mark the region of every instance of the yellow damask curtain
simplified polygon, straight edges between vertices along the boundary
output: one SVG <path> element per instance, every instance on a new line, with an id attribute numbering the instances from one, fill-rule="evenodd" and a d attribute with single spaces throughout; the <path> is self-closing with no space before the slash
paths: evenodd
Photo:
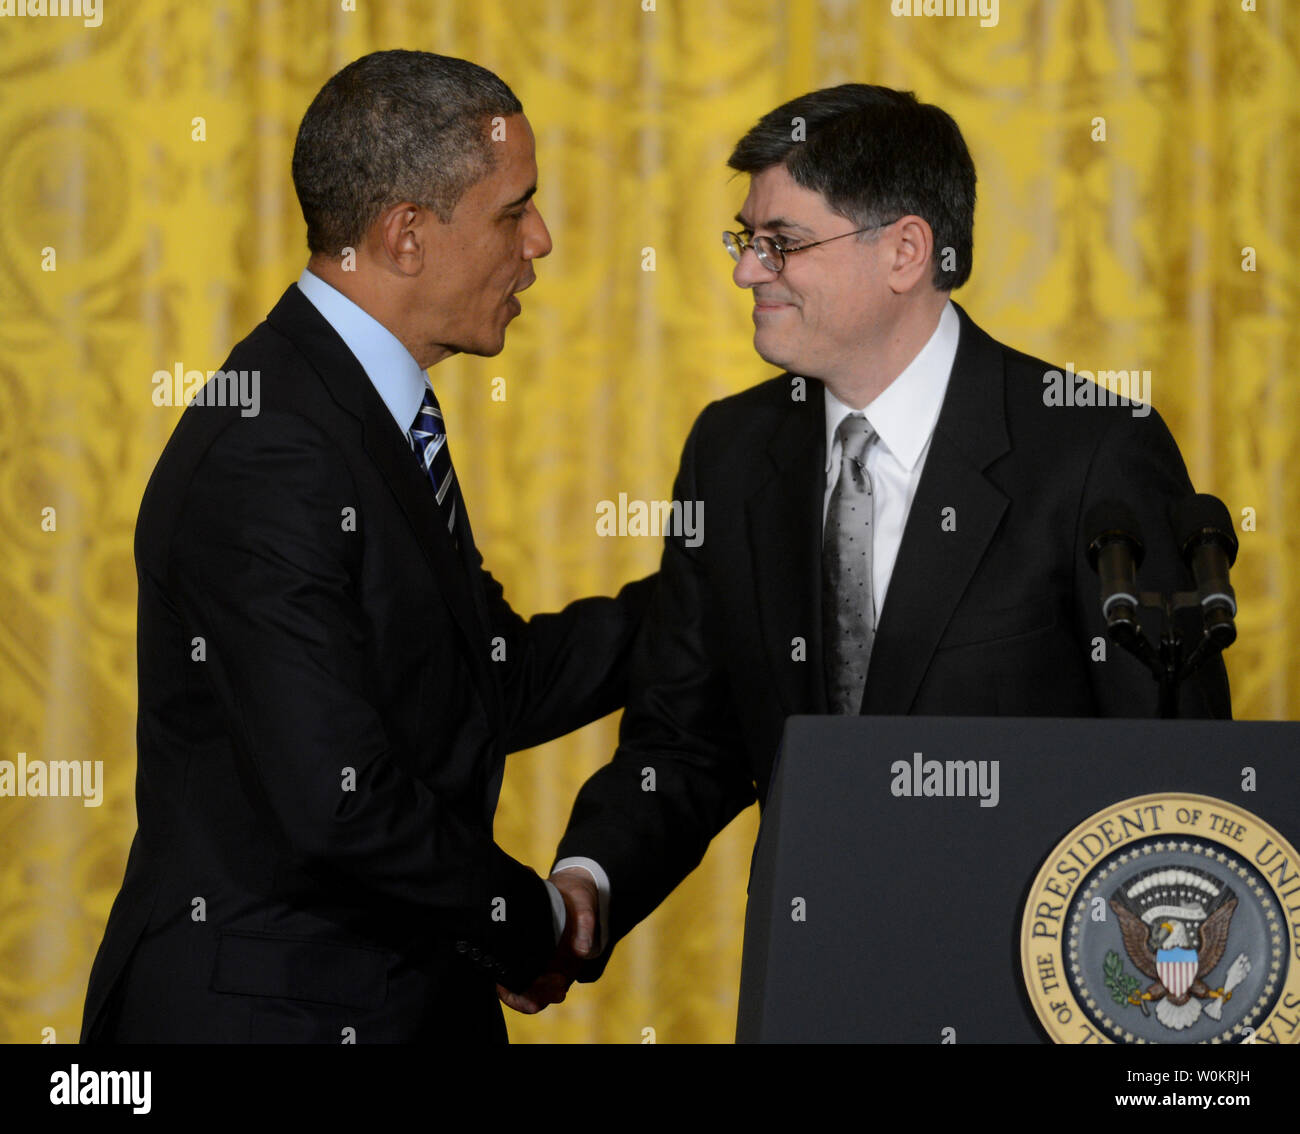
<path id="1" fill-rule="evenodd" d="M 500 357 L 452 359 L 432 371 L 456 441 L 457 465 L 484 557 L 521 612 L 548 609 L 655 569 L 657 540 L 595 534 L 600 499 L 668 497 L 681 443 L 701 407 L 772 373 L 751 351 L 747 298 L 732 285 L 720 236 L 745 194 L 723 165 L 733 142 L 764 111 L 811 88 L 857 80 L 903 87 L 950 110 L 964 131 L 980 174 L 973 279 L 956 297 L 996 338 L 1077 369 L 1151 369 L 1151 397 L 1179 441 L 1197 487 L 1223 496 L 1239 525 L 1240 639 L 1228 656 L 1237 716 L 1291 718 L 1300 697 L 1297 481 L 1288 460 L 1298 449 L 1296 268 L 1300 35 L 1293 5 L 1277 0 L 1001 0 L 990 19 L 893 14 L 918 5 L 857 0 L 101 0 L 100 18 L 0 16 L 0 758 L 103 760 L 104 800 L 0 798 L 0 1040 L 76 1040 L 86 980 L 134 831 L 135 589 L 131 536 L 143 487 L 181 409 L 153 404 L 156 370 L 215 369 L 301 270 L 307 252 L 288 167 L 296 125 L 316 89 L 341 65 L 371 50 L 406 46 L 466 57 L 497 71 L 519 94 L 537 134 L 541 207 L 555 244 Z M 604 979 L 538 1017 L 509 1016 L 516 1041 L 679 1042 L 733 1037 L 746 878 L 758 818 L 751 808 L 715 844 L 701 868 L 620 949 Z M 510 852 L 545 870 L 579 783 L 613 751 L 612 719 L 512 761 L 498 815 L 498 838 Z"/>

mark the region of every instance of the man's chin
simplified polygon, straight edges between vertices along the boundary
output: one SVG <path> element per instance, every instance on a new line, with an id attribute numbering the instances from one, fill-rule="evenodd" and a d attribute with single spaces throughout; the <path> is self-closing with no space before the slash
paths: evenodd
<path id="1" fill-rule="evenodd" d="M 495 343 L 477 342 L 469 342 L 451 347 L 452 352 L 482 357 L 494 357 L 503 351 L 505 343 L 505 334 L 503 329 L 500 336 Z"/>
<path id="2" fill-rule="evenodd" d="M 753 342 L 756 353 L 766 362 L 792 373 L 798 373 L 793 361 L 793 353 L 787 348 L 783 344 L 765 340 L 761 331 L 756 331 Z"/>

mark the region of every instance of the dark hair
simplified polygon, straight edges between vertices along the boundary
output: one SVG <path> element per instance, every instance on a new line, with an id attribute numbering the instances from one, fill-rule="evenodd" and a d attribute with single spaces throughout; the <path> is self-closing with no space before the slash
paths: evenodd
<path id="1" fill-rule="evenodd" d="M 492 72 L 465 60 L 416 51 L 394 50 L 366 54 L 331 77 L 312 101 L 299 127 L 292 160 L 292 178 L 307 226 L 308 248 L 314 253 L 338 255 L 344 247 L 356 247 L 371 224 L 386 207 L 407 199 L 429 208 L 446 224 L 465 191 L 489 172 L 497 159 L 490 138 L 490 118 L 521 113 L 522 105 L 507 85 Z"/>
<path id="2" fill-rule="evenodd" d="M 865 84 L 848 84 L 807 93 L 767 113 L 737 144 L 728 161 L 730 168 L 752 175 L 782 163 L 799 186 L 821 193 L 831 209 L 862 227 L 884 223 L 910 213 L 924 218 L 932 229 L 935 247 L 933 284 L 941 292 L 958 287 L 968 279 L 971 267 L 976 176 L 972 160 L 955 121 L 939 107 L 920 103 L 913 93 Z M 953 248 L 956 268 L 942 271 L 940 249 Z"/>

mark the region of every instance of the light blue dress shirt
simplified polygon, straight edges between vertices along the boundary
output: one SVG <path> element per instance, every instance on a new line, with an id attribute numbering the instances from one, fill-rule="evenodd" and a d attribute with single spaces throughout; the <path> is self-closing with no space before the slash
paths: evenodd
<path id="1" fill-rule="evenodd" d="M 407 349 L 395 335 L 350 299 L 305 268 L 296 284 L 300 290 L 339 335 L 360 364 L 403 435 L 408 434 L 423 400 L 424 390 L 430 386 L 427 375 Z"/>

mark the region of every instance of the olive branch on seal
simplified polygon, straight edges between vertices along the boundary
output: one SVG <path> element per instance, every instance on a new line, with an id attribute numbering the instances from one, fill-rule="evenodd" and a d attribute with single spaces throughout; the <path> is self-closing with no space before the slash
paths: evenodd
<path id="1" fill-rule="evenodd" d="M 1132 995 L 1140 986 L 1140 980 L 1125 972 L 1122 960 L 1116 950 L 1109 950 L 1105 957 L 1103 967 L 1104 982 L 1114 1001 L 1118 1004 L 1128 1004 Z"/>

